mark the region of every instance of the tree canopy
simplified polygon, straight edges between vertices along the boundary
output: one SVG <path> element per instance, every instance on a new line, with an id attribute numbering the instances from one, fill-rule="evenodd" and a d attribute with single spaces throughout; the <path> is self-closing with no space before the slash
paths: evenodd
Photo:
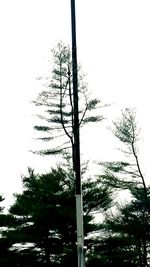
<path id="1" fill-rule="evenodd" d="M 46 155 L 51 155 L 59 153 L 66 151 L 70 151 L 73 158 L 74 154 L 74 114 L 73 87 L 72 62 L 70 48 L 66 46 L 61 42 L 59 42 L 56 47 L 56 48 L 52 50 L 53 58 L 53 66 L 52 73 L 46 84 L 45 89 L 39 95 L 37 99 L 34 103 L 38 106 L 43 107 L 43 113 L 39 116 L 40 120 L 39 125 L 34 126 L 35 130 L 39 131 L 44 134 L 38 139 L 45 141 L 50 141 L 50 146 L 44 150 L 37 152 Z M 79 128 L 88 123 L 92 123 L 97 122 L 103 120 L 103 116 L 98 113 L 97 110 L 102 105 L 100 100 L 96 98 L 90 98 L 87 85 L 84 79 L 84 75 L 82 71 L 80 66 L 78 66 L 78 87 L 79 109 Z"/>
<path id="2" fill-rule="evenodd" d="M 12 222 L 7 224 L 7 230 L 2 231 L 2 235 L 4 240 L 11 243 L 9 249 L 16 258 L 18 266 L 28 266 L 29 261 L 31 266 L 43 266 L 42 263 L 46 266 L 68 266 L 71 264 L 76 266 L 76 225 L 75 201 L 74 188 L 70 182 L 70 170 L 68 173 L 63 168 L 59 167 L 57 169 L 53 169 L 48 173 L 40 175 L 35 174 L 33 170 L 29 169 L 29 174 L 27 177 L 23 177 L 23 192 L 19 194 L 15 194 L 15 203 L 10 207 L 9 214 Z M 90 234 L 97 230 L 97 225 L 93 221 L 94 217 L 93 212 L 101 212 L 107 209 L 111 206 L 112 199 L 108 188 L 100 186 L 100 181 L 93 182 L 89 179 L 88 181 L 83 183 L 83 196 L 84 216 L 86 244 L 87 246 L 91 241 Z"/>

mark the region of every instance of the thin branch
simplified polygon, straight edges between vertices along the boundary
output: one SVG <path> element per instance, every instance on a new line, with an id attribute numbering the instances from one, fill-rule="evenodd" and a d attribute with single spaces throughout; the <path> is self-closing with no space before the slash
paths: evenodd
<path id="1" fill-rule="evenodd" d="M 88 109 L 88 105 L 87 98 L 85 92 L 83 92 L 85 99 L 85 104 L 86 106 L 81 119 L 79 123 L 79 128 L 82 123 L 85 117 L 86 113 Z"/>

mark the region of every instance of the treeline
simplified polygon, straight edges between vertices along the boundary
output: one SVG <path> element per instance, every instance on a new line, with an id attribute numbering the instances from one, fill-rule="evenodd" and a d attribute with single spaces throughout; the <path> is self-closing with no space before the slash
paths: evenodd
<path id="1" fill-rule="evenodd" d="M 76 266 L 77 262 L 76 247 L 76 223 L 75 202 L 74 185 L 72 182 L 72 174 L 59 167 L 59 168 L 51 170 L 51 172 L 43 175 L 37 175 L 31 170 L 29 170 L 29 176 L 23 178 L 23 185 L 24 189 L 22 193 L 15 196 L 15 202 L 10 208 L 8 214 L 1 214 L 0 221 L 1 227 L 1 237 L 0 241 L 1 245 L 0 266 L 70 266 L 68 265 Z M 111 200 L 109 189 L 101 185 L 99 180 L 93 181 L 89 179 L 89 180 L 83 183 L 84 215 L 86 244 L 89 252 L 94 241 L 93 241 L 89 234 L 98 230 L 98 225 L 93 222 L 94 216 L 91 214 L 95 211 L 104 210 L 110 206 Z"/>
<path id="2" fill-rule="evenodd" d="M 38 174 L 32 169 L 28 169 L 28 175 L 22 178 L 23 192 L 14 195 L 14 200 L 7 213 L 3 213 L 3 196 L 0 197 L 1 206 L 0 215 L 0 267 L 35 267 L 45 266 L 60 267 L 77 266 L 75 188 L 74 167 L 74 115 L 71 54 L 69 49 L 60 42 L 55 50 L 53 50 L 53 62 L 54 66 L 51 78 L 46 80 L 46 89 L 40 93 L 35 103 L 41 110 L 39 125 L 34 126 L 35 130 L 41 133 L 40 140 L 45 141 L 47 145 L 45 149 L 40 149 L 38 153 L 46 155 L 52 155 L 64 153 L 70 156 L 70 161 L 57 167 L 44 174 Z M 134 110 L 126 109 L 119 120 L 113 123 L 113 133 L 120 142 L 124 160 L 109 162 L 99 162 L 100 167 L 98 175 L 85 180 L 83 168 L 82 177 L 84 229 L 86 252 L 86 267 L 112 267 L 116 266 L 129 267 L 149 267 L 150 239 L 150 189 L 146 184 L 140 163 L 137 144 L 139 136 L 139 132 L 136 121 L 136 115 Z M 80 105 L 79 116 L 79 126 L 81 130 L 84 125 L 96 122 L 101 122 L 103 117 L 98 109 L 104 106 L 99 99 L 90 99 L 84 77 L 79 66 L 78 73 L 79 78 L 78 85 Z M 118 199 L 119 192 L 126 193 L 127 199 L 121 205 Z"/>
<path id="3" fill-rule="evenodd" d="M 1 205 L 0 224 L 1 228 L 0 245 L 0 266 L 5 267 L 13 267 L 18 266 L 22 267 L 45 266 L 77 266 L 76 235 L 76 221 L 74 177 L 71 168 L 66 168 L 59 166 L 48 173 L 40 175 L 36 174 L 32 169 L 29 169 L 28 175 L 23 177 L 23 192 L 19 194 L 14 195 L 15 201 L 10 207 L 7 213 L 3 213 L 2 203 L 3 199 L 1 196 Z M 104 172 L 93 179 L 85 179 L 82 184 L 83 192 L 84 228 L 86 251 L 86 266 L 93 267 L 133 266 L 138 267 L 148 266 L 148 261 L 150 237 L 150 216 L 147 204 L 150 191 L 147 187 L 147 200 L 145 197 L 145 192 L 140 180 L 135 182 L 135 177 L 131 179 L 129 172 L 129 164 L 122 162 L 105 163 Z M 115 203 L 114 198 L 117 192 L 128 189 L 129 201 L 121 205 Z M 123 175 L 130 177 L 128 180 Z"/>
<path id="4" fill-rule="evenodd" d="M 116 137 L 121 141 L 122 153 L 125 153 L 127 161 L 107 162 L 100 162 L 100 174 L 96 176 L 82 181 L 83 195 L 84 229 L 86 252 L 86 264 L 90 267 L 108 267 L 121 266 L 144 267 L 149 266 L 150 238 L 150 212 L 149 208 L 150 200 L 150 187 L 146 186 L 145 179 L 140 166 L 137 144 L 139 136 L 139 132 L 136 121 L 135 112 L 130 109 L 126 109 L 122 114 L 122 116 L 114 125 L 113 131 Z M 15 195 L 15 202 L 11 206 L 7 214 L 3 214 L 2 207 L 0 218 L 1 233 L 0 244 L 0 266 L 25 266 L 77 266 L 76 237 L 75 183 L 74 174 L 71 163 L 67 160 L 67 164 L 60 166 L 46 174 L 38 175 L 30 168 L 27 176 L 23 177 L 23 192 Z M 120 192 L 126 193 L 127 197 L 126 201 L 121 204 L 117 201 L 117 197 Z M 95 216 L 100 219 L 95 221 Z M 82 176 L 84 178 L 84 169 Z"/>

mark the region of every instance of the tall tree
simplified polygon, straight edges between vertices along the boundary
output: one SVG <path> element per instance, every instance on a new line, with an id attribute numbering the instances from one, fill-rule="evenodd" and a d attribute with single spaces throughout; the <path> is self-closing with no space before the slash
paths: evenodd
<path id="1" fill-rule="evenodd" d="M 130 264 L 132 261 L 132 266 L 147 267 L 148 265 L 149 241 L 149 216 L 150 212 L 149 208 L 150 202 L 149 193 L 149 189 L 146 185 L 145 178 L 142 172 L 139 157 L 137 144 L 139 139 L 139 129 L 137 128 L 136 115 L 135 110 L 130 109 L 126 109 L 122 113 L 122 117 L 116 122 L 114 122 L 114 127 L 113 131 L 116 137 L 121 141 L 123 154 L 124 152 L 126 156 L 126 161 L 108 162 L 99 163 L 104 167 L 104 173 L 98 177 L 111 188 L 116 195 L 117 190 L 122 191 L 128 189 L 130 196 L 128 199 L 129 203 L 119 209 L 118 214 L 115 210 L 115 213 L 105 221 L 105 225 L 107 233 L 106 236 L 102 242 L 102 247 L 105 243 L 105 248 L 110 247 L 114 254 L 111 257 L 112 266 L 116 263 L 118 258 L 123 262 L 119 265 L 122 265 L 124 261 L 125 266 L 130 266 L 126 259 L 130 259 Z M 107 236 L 108 232 L 111 235 Z M 125 259 L 124 257 L 122 253 L 124 253 Z M 114 249 L 111 247 L 114 246 Z"/>
<path id="2" fill-rule="evenodd" d="M 61 42 L 60 42 L 55 49 L 52 50 L 53 56 L 53 64 L 54 64 L 51 77 L 52 78 L 48 79 L 46 90 L 42 91 L 39 95 L 37 99 L 34 103 L 38 106 L 43 107 L 45 114 L 39 116 L 39 118 L 43 120 L 45 124 L 36 125 L 34 128 L 39 131 L 44 132 L 45 135 L 39 139 L 46 141 L 50 141 L 50 147 L 40 151 L 40 153 L 45 155 L 54 154 L 70 150 L 71 149 L 72 159 L 74 156 L 74 137 L 73 133 L 74 129 L 74 114 L 73 91 L 72 62 L 70 49 Z M 97 98 L 91 99 L 89 96 L 87 85 L 84 81 L 84 75 L 81 70 L 81 67 L 78 67 L 78 91 L 80 104 L 79 113 L 79 118 L 80 120 L 79 125 L 80 127 L 87 123 L 101 121 L 103 118 L 103 116 L 97 114 L 96 110 L 100 105 L 100 100 L 96 99 Z"/>
<path id="3" fill-rule="evenodd" d="M 147 209 L 150 211 L 149 203 L 147 193 L 147 188 L 145 178 L 141 166 L 139 158 L 138 147 L 139 133 L 140 131 L 137 126 L 136 118 L 136 114 L 135 110 L 129 108 L 124 110 L 120 119 L 114 123 L 113 134 L 121 141 L 122 147 L 122 151 L 125 155 L 127 160 L 125 161 L 109 162 L 104 162 L 100 163 L 104 168 L 104 175 L 100 178 L 102 178 L 112 187 L 120 189 L 129 189 L 130 191 L 135 187 L 142 187 L 144 191 L 145 198 L 147 205 Z"/>
<path id="4" fill-rule="evenodd" d="M 147 193 L 147 191 L 145 179 L 140 165 L 139 157 L 138 153 L 137 142 L 139 138 L 139 129 L 137 128 L 136 115 L 134 110 L 130 109 L 126 109 L 126 110 L 122 112 L 122 117 L 119 121 L 114 123 L 115 128 L 114 131 L 115 136 L 122 142 L 127 146 L 128 150 L 127 149 L 128 154 L 132 156 L 133 160 L 133 162 L 131 165 L 133 170 L 131 174 L 135 180 L 135 178 L 136 178 L 140 179 L 144 190 L 146 202 L 147 204 L 147 208 L 149 211 L 150 213 L 150 208 Z M 134 170 L 133 167 L 133 166 L 135 166 Z"/>

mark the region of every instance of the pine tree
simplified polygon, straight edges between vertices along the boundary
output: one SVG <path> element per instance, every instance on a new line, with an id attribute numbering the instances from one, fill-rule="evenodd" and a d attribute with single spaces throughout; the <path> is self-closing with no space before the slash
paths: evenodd
<path id="1" fill-rule="evenodd" d="M 44 135 L 38 139 L 45 141 L 50 141 L 50 148 L 47 148 L 38 152 L 42 154 L 49 155 L 69 151 L 72 155 L 72 160 L 74 156 L 74 115 L 73 92 L 72 62 L 70 49 L 61 42 L 60 42 L 55 49 L 52 50 L 53 56 L 53 64 L 52 77 L 48 79 L 46 90 L 43 90 L 39 95 L 37 100 L 33 102 L 38 106 L 42 107 L 44 113 L 38 117 L 44 121 L 44 123 L 39 125 L 34 126 L 35 130 L 42 132 Z M 81 70 L 81 67 L 78 67 L 78 84 L 79 106 L 79 128 L 88 123 L 101 121 L 104 116 L 97 114 L 97 110 L 100 106 L 101 101 L 96 98 L 91 99 L 88 92 L 87 85 L 84 81 L 84 75 Z"/>
<path id="2" fill-rule="evenodd" d="M 149 215 L 150 217 L 149 208 L 150 203 L 149 188 L 146 184 L 144 176 L 141 169 L 138 150 L 139 130 L 137 126 L 135 110 L 130 109 L 126 109 L 122 113 L 122 117 L 116 122 L 114 122 L 114 127 L 113 131 L 116 137 L 121 141 L 122 151 L 126 157 L 126 161 L 106 162 L 99 163 L 103 168 L 104 174 L 99 175 L 99 179 L 103 181 L 104 184 L 111 188 L 114 193 L 114 197 L 116 196 L 118 191 L 128 190 L 128 201 L 124 205 L 120 207 L 116 205 L 120 209 L 114 211 L 108 216 L 106 218 L 103 225 L 100 225 L 104 232 L 103 239 L 101 236 L 99 243 L 94 244 L 94 250 L 99 260 L 103 259 L 98 255 L 103 254 L 104 266 L 115 266 L 118 264 L 122 266 L 127 266 L 148 267 L 148 259 L 150 242 L 149 229 Z"/>
<path id="3" fill-rule="evenodd" d="M 11 216 L 16 219 L 16 226 L 15 223 L 7 233 L 7 238 L 13 240 L 14 246 L 17 242 L 16 251 L 20 260 L 26 258 L 26 262 L 31 262 L 33 265 L 37 263 L 47 266 L 55 266 L 59 265 L 64 266 L 69 266 L 71 265 L 76 266 L 77 262 L 76 249 L 76 221 L 74 188 L 70 178 L 70 171 L 66 171 L 60 167 L 58 169 L 54 169 L 49 173 L 41 175 L 35 175 L 31 169 L 29 172 L 29 176 L 23 178 L 23 183 L 24 189 L 22 194 L 17 194 L 15 203 L 11 206 L 10 211 Z M 89 180 L 83 184 L 84 214 L 86 244 L 90 243 L 91 238 L 89 234 L 97 230 L 97 225 L 93 222 L 93 212 L 105 209 L 111 205 L 111 198 L 109 190 L 106 188 L 101 188 L 98 181 L 94 183 Z M 32 262 L 30 259 L 32 255 Z"/>

